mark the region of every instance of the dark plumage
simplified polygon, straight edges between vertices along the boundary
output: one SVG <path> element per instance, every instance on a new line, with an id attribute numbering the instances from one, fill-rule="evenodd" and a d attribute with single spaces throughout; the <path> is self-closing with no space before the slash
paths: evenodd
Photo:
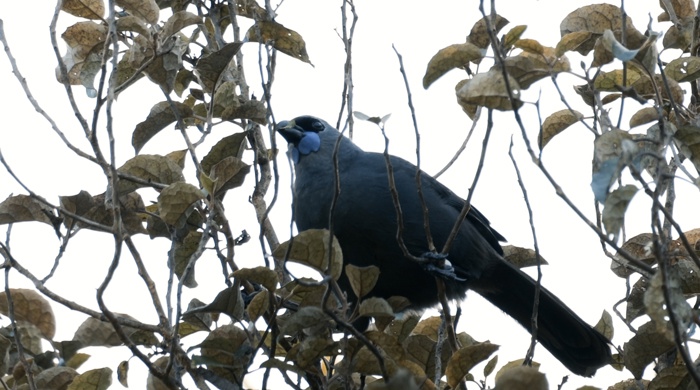
<path id="1" fill-rule="evenodd" d="M 342 138 L 338 154 L 341 191 L 335 209 L 333 228 L 341 246 L 345 262 L 360 266 L 374 265 L 380 267 L 379 281 L 370 295 L 380 297 L 405 296 L 417 310 L 437 304 L 436 279 L 426 269 L 405 257 L 396 241 L 397 222 L 395 208 L 390 194 L 385 159 L 382 154 L 363 151 L 346 138 Z M 490 226 L 488 220 L 472 206 L 447 257 L 458 279 L 445 279 L 449 299 L 462 299 L 468 289 L 476 292 L 530 330 L 535 288 L 534 280 L 503 259 L 499 242 L 505 239 Z M 278 132 L 289 142 L 295 165 L 294 207 L 296 223 L 299 231 L 316 228 L 328 228 L 329 212 L 334 192 L 333 151 L 340 133 L 326 122 L 310 115 L 279 123 Z M 537 340 L 576 375 L 591 376 L 600 367 L 611 362 L 608 340 L 581 319 L 553 294 L 542 287 L 540 294 Z M 391 159 L 404 222 L 403 239 L 411 255 L 420 256 L 428 251 L 423 224 L 423 214 L 415 181 L 416 166 L 393 155 Z M 429 210 L 430 230 L 437 248 L 441 249 L 465 201 L 429 175 L 422 174 L 423 194 Z M 354 301 L 347 279 L 341 277 L 340 284 Z"/>

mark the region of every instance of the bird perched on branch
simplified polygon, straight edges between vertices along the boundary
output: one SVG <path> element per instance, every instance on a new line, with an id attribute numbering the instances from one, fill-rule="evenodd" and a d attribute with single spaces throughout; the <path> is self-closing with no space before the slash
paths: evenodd
<path id="1" fill-rule="evenodd" d="M 301 116 L 292 120 L 280 122 L 276 128 L 289 144 L 295 167 L 294 202 L 295 220 L 299 231 L 328 228 L 331 204 L 336 196 L 334 156 L 338 139 L 337 162 L 340 187 L 333 213 L 333 232 L 340 244 L 345 262 L 361 267 L 372 265 L 380 268 L 379 279 L 370 295 L 378 297 L 404 296 L 410 301 L 413 309 L 421 309 L 438 304 L 436 275 L 444 280 L 447 297 L 451 299 L 463 299 L 467 290 L 475 291 L 530 331 L 536 281 L 505 260 L 499 242 L 505 239 L 490 226 L 489 222 L 476 208 L 470 208 L 447 255 L 452 270 L 440 273 L 407 257 L 397 241 L 397 209 L 391 194 L 387 163 L 383 154 L 364 151 L 323 120 L 310 116 Z M 537 340 L 574 374 L 591 376 L 601 367 L 609 363 L 611 358 L 607 339 L 587 324 L 552 293 L 541 287 L 539 301 Z M 402 236 L 405 247 L 412 256 L 420 257 L 429 252 L 424 221 L 424 213 L 415 178 L 417 166 L 392 155 L 390 160 L 403 221 Z M 443 247 L 464 205 L 465 201 L 435 179 L 423 172 L 421 184 L 423 197 L 428 210 L 430 232 L 438 250 Z M 356 301 L 344 275 L 338 281 L 348 294 L 351 301 Z"/>

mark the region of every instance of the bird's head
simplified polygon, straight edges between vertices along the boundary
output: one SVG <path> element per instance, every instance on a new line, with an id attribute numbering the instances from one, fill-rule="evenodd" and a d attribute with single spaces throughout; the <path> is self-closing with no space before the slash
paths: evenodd
<path id="1" fill-rule="evenodd" d="M 318 118 L 311 116 L 301 116 L 288 121 L 282 121 L 277 124 L 277 130 L 288 143 L 290 146 L 290 151 L 294 162 L 297 163 L 301 157 L 317 152 L 321 147 L 321 137 L 325 135 L 324 132 L 328 133 L 334 130 L 328 123 Z"/>

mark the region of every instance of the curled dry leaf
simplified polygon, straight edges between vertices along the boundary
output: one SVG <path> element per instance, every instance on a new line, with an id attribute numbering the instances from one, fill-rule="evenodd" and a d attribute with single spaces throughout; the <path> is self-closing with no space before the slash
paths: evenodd
<path id="1" fill-rule="evenodd" d="M 159 19 L 159 8 L 155 0 L 116 0 L 116 4 L 130 14 L 141 18 L 150 24 L 156 24 Z"/>
<path id="2" fill-rule="evenodd" d="M 292 239 L 279 245 L 273 252 L 273 256 L 278 260 L 288 260 L 312 267 L 323 274 L 328 270 L 331 277 L 336 280 L 341 276 L 343 260 L 341 248 L 335 236 L 333 236 L 330 257 L 328 252 L 330 235 L 329 230 L 323 229 L 310 229 L 300 233 Z M 290 244 L 291 249 L 287 258 L 285 257 Z M 331 262 L 329 268 L 328 263 L 329 257 Z"/>
<path id="3" fill-rule="evenodd" d="M 137 124 L 132 135 L 132 144 L 137 154 L 145 144 L 155 135 L 169 125 L 178 120 L 182 121 L 193 116 L 193 112 L 191 108 L 185 104 L 177 102 L 170 102 L 164 101 L 155 104 L 151 109 L 147 117 L 144 121 Z"/>
<path id="4" fill-rule="evenodd" d="M 563 37 L 571 33 L 583 31 L 596 35 L 596 39 L 603 34 L 606 30 L 617 31 L 622 31 L 622 11 L 619 7 L 609 4 L 595 4 L 581 7 L 567 15 L 562 21 L 560 25 L 561 36 Z M 645 37 L 634 27 L 631 18 L 626 17 L 625 29 L 628 31 L 628 37 L 631 35 L 643 43 Z M 585 56 L 594 48 L 595 40 L 584 40 L 578 46 L 576 51 Z M 629 38 L 626 42 L 632 42 Z"/>
<path id="5" fill-rule="evenodd" d="M 159 50 L 158 54 L 149 65 L 145 68 L 144 72 L 152 82 L 158 85 L 166 94 L 173 91 L 178 72 L 182 69 L 182 58 L 188 49 L 187 43 L 185 39 L 178 35 L 174 35 L 159 45 Z"/>
<path id="6" fill-rule="evenodd" d="M 665 49 L 679 49 L 685 52 L 693 42 L 693 32 L 695 20 L 695 16 L 690 16 L 679 20 L 679 23 L 675 23 L 669 27 L 663 38 L 663 45 Z"/>
<path id="7" fill-rule="evenodd" d="M 597 91 L 608 92 L 617 92 L 619 86 L 629 86 L 641 79 L 646 78 L 646 76 L 634 67 L 628 67 L 626 74 L 620 69 L 609 72 L 601 72 L 594 80 L 593 86 Z"/>
<path id="8" fill-rule="evenodd" d="M 490 39 L 486 21 L 482 18 L 475 23 L 467 37 L 467 41 L 482 49 L 486 49 L 490 43 Z M 489 15 L 489 21 L 496 34 L 506 25 L 510 22 L 506 19 L 499 15 L 495 15 L 495 20 Z"/>
<path id="9" fill-rule="evenodd" d="M 61 10 L 75 16 L 90 19 L 102 19 L 105 12 L 104 0 L 64 0 L 61 5 Z"/>
<path id="10" fill-rule="evenodd" d="M 201 87 L 203 88 L 205 92 L 212 93 L 215 89 L 217 83 L 221 74 L 226 68 L 233 57 L 240 49 L 242 42 L 234 42 L 226 45 L 217 51 L 206 55 L 199 59 L 195 67 L 195 72 L 199 78 Z"/>
<path id="11" fill-rule="evenodd" d="M 417 313 L 412 312 L 408 312 L 403 314 L 400 318 L 396 318 L 388 327 L 385 332 L 397 338 L 399 342 L 402 342 L 408 338 L 412 334 L 413 330 L 416 326 L 420 320 L 421 315 Z"/>
<path id="12" fill-rule="evenodd" d="M 240 159 L 247 145 L 246 134 L 242 132 L 240 133 L 236 133 L 223 138 L 216 143 L 202 160 L 201 164 L 203 172 L 210 172 L 213 166 L 224 159 L 231 156 L 236 157 Z"/>
<path id="13" fill-rule="evenodd" d="M 227 324 L 217 328 L 208 335 L 201 345 L 201 354 L 204 359 L 208 369 L 212 371 L 217 375 L 233 383 L 239 383 L 239 378 L 242 378 L 248 366 L 253 349 L 245 331 L 232 324 Z"/>
<path id="14" fill-rule="evenodd" d="M 638 328 L 637 332 L 623 347 L 624 355 L 623 353 L 625 367 L 633 374 L 635 378 L 641 378 L 647 366 L 655 360 L 659 356 L 675 347 L 675 343 L 670 340 L 657 330 L 656 325 L 651 321 Z"/>
<path id="15" fill-rule="evenodd" d="M 198 284 L 195 278 L 195 270 L 194 265 L 184 278 L 187 267 L 190 262 L 192 255 L 198 250 L 202 237 L 202 232 L 194 230 L 188 233 L 182 240 L 173 240 L 173 250 L 174 272 L 183 285 L 189 288 L 195 288 Z"/>
<path id="16" fill-rule="evenodd" d="M 306 50 L 305 43 L 301 35 L 294 31 L 283 26 L 283 25 L 273 21 L 258 21 L 245 33 L 248 40 L 265 44 L 270 43 L 276 49 L 292 57 L 313 65 L 310 61 Z"/>
<path id="17" fill-rule="evenodd" d="M 318 366 L 319 359 L 325 356 L 336 355 L 337 353 L 333 353 L 337 348 L 331 339 L 327 337 L 318 337 L 312 336 L 306 338 L 300 343 L 295 346 L 290 352 L 289 360 L 295 361 L 296 364 L 300 367 L 308 370 Z"/>
<path id="18" fill-rule="evenodd" d="M 594 152 L 591 187 L 598 202 L 604 203 L 611 185 L 615 181 L 626 164 L 632 161 L 633 156 L 637 154 L 638 147 L 628 132 L 617 129 L 613 129 L 596 138 L 594 142 Z"/>
<path id="19" fill-rule="evenodd" d="M 598 36 L 588 31 L 578 31 L 564 34 L 555 49 L 555 56 L 559 57 L 569 51 L 579 51 L 580 47 L 593 46 Z"/>
<path id="20" fill-rule="evenodd" d="M 301 308 L 290 316 L 284 324 L 281 330 L 282 334 L 289 335 L 295 335 L 300 332 L 304 331 L 308 335 L 319 335 L 323 330 L 327 330 L 331 326 L 332 322 L 330 318 L 320 307 L 309 306 Z"/>
<path id="21" fill-rule="evenodd" d="M 657 272 L 650 280 L 649 287 L 644 295 L 644 304 L 646 308 L 646 313 L 652 320 L 656 327 L 656 331 L 662 334 L 670 341 L 674 341 L 674 325 L 681 334 L 686 334 L 693 321 L 693 317 L 692 308 L 686 300 L 680 285 L 679 276 L 676 272 L 678 269 L 674 267 L 673 272 L 669 272 L 665 279 L 661 272 Z M 674 317 L 673 321 L 668 320 L 672 312 Z"/>
<path id="22" fill-rule="evenodd" d="M 541 47 L 542 53 L 538 54 L 526 51 L 516 56 L 507 57 L 504 62 L 509 75 L 517 79 L 519 87 L 524 89 L 528 88 L 534 83 L 546 77 L 562 72 L 566 72 L 570 70 L 570 65 L 568 59 L 564 56 L 556 57 L 554 48 L 546 47 Z"/>
<path id="23" fill-rule="evenodd" d="M 267 109 L 265 105 L 262 101 L 254 100 L 245 100 L 236 105 L 231 105 L 221 113 L 221 117 L 223 120 L 244 119 L 249 119 L 259 124 L 263 125 L 267 124 Z"/>
<path id="24" fill-rule="evenodd" d="M 690 82 L 700 78 L 700 58 L 696 57 L 683 57 L 672 60 L 670 63 L 668 63 L 664 69 L 666 75 L 678 82 Z"/>
<path id="25" fill-rule="evenodd" d="M 191 315 L 203 313 L 222 313 L 226 314 L 235 320 L 239 320 L 243 318 L 244 310 L 244 304 L 239 283 L 234 283 L 234 285 L 219 292 L 212 302 L 206 305 L 189 308 L 185 315 Z"/>
<path id="26" fill-rule="evenodd" d="M 423 87 L 427 89 L 432 83 L 452 69 L 465 66 L 470 62 L 483 58 L 483 53 L 481 49 L 475 45 L 467 42 L 467 43 L 451 45 L 438 51 L 431 59 L 428 64 L 423 80 Z"/>
<path id="27" fill-rule="evenodd" d="M 185 11 L 178 11 L 168 18 L 161 30 L 160 40 L 166 39 L 176 33 L 189 26 L 202 23 L 202 18 L 192 13 Z"/>
<path id="28" fill-rule="evenodd" d="M 655 263 L 655 258 L 652 251 L 652 237 L 651 233 L 642 233 L 627 240 L 620 249 L 625 251 L 637 259 L 647 264 L 651 265 Z M 625 278 L 631 275 L 634 271 L 629 264 L 627 260 L 618 253 L 616 253 L 611 264 L 611 269 L 613 273 L 622 278 Z"/>
<path id="29" fill-rule="evenodd" d="M 270 293 L 266 290 L 262 290 L 255 295 L 247 306 L 246 310 L 251 321 L 254 322 L 259 318 L 268 310 L 270 301 L 269 300 L 269 295 Z"/>
<path id="30" fill-rule="evenodd" d="M 506 389 L 513 390 L 548 390 L 549 388 L 546 376 L 535 367 L 521 366 L 514 367 L 502 372 L 496 381 L 496 390 Z"/>
<path id="31" fill-rule="evenodd" d="M 351 287 L 356 297 L 361 298 L 369 294 L 376 284 L 380 272 L 378 266 L 359 267 L 351 264 L 345 265 L 345 273 L 349 281 Z"/>
<path id="32" fill-rule="evenodd" d="M 532 54 L 543 55 L 544 53 L 544 46 L 536 40 L 532 39 L 521 39 L 514 42 L 514 46 L 524 51 Z"/>
<path id="33" fill-rule="evenodd" d="M 34 380 L 37 389 L 66 389 L 71 388 L 70 385 L 79 374 L 75 369 L 63 366 L 58 366 L 54 367 L 51 367 L 42 371 L 35 375 Z"/>
<path id="34" fill-rule="evenodd" d="M 87 371 L 75 377 L 68 388 L 73 389 L 107 390 L 110 386 L 112 382 L 112 369 L 105 367 Z"/>
<path id="35" fill-rule="evenodd" d="M 213 321 L 211 313 L 204 312 L 200 313 L 192 313 L 191 310 L 201 307 L 205 306 L 205 303 L 195 298 L 194 298 L 188 303 L 187 312 L 182 317 L 183 323 L 180 324 L 181 328 L 180 332 L 182 333 L 182 325 L 187 324 L 191 325 L 192 333 L 201 330 L 209 331 Z"/>
<path id="36" fill-rule="evenodd" d="M 136 156 L 128 161 L 118 169 L 118 172 L 134 176 L 148 182 L 167 184 L 165 185 L 185 180 L 182 171 L 175 161 L 165 156 L 141 154 Z M 145 186 L 144 184 L 133 182 L 126 179 L 120 179 L 117 185 L 117 192 L 121 194 L 128 193 Z"/>
<path id="37" fill-rule="evenodd" d="M 189 216 L 194 209 L 196 202 L 205 198 L 204 193 L 196 187 L 188 183 L 182 182 L 177 182 L 170 185 L 161 191 L 158 197 L 158 208 L 161 219 L 167 224 L 179 228 L 184 226 Z"/>
<path id="38" fill-rule="evenodd" d="M 503 38 L 503 45 L 504 49 L 509 50 L 513 45 L 513 44 L 519 40 L 524 32 L 528 27 L 525 25 L 519 25 L 512 28 Z"/>
<path id="39" fill-rule="evenodd" d="M 87 21 L 76 23 L 68 28 L 61 36 L 68 46 L 66 54 L 61 58 L 67 70 L 66 78 L 62 73 L 58 65 L 55 70 L 57 80 L 62 83 L 68 83 L 72 85 L 81 85 L 82 81 L 80 77 L 81 70 L 89 54 L 94 51 L 101 64 L 101 55 L 108 30 L 106 26 L 94 22 Z M 92 62 L 96 61 L 93 56 Z"/>
<path id="40" fill-rule="evenodd" d="M 123 32 L 124 31 L 129 31 L 134 32 L 138 34 L 144 35 L 151 35 L 147 25 L 141 18 L 134 16 L 126 16 L 120 18 L 116 20 L 116 25 L 117 31 Z"/>
<path id="41" fill-rule="evenodd" d="M 612 235 L 612 240 L 617 241 L 620 231 L 624 224 L 624 215 L 631 200 L 638 190 L 636 186 L 629 184 L 616 189 L 609 194 L 606 198 L 602 215 L 602 219 L 607 235 Z"/>
<path id="42" fill-rule="evenodd" d="M 452 388 L 456 388 L 459 383 L 469 372 L 477 364 L 485 360 L 497 350 L 500 346 L 487 342 L 476 344 L 461 348 L 455 352 L 447 363 L 446 371 L 447 381 Z"/>
<path id="43" fill-rule="evenodd" d="M 539 149 L 541 150 L 557 135 L 572 125 L 583 119 L 583 114 L 574 110 L 565 109 L 555 112 L 546 118 L 543 123 L 541 132 L 538 138 Z"/>
<path id="44" fill-rule="evenodd" d="M 48 340 L 52 340 L 55 334 L 56 326 L 56 320 L 52 309 L 48 301 L 41 295 L 37 291 L 28 289 L 10 289 L 10 295 L 13 302 L 15 320 L 21 322 L 26 322 L 33 325 L 40 331 L 42 336 Z M 0 314 L 9 316 L 9 309 L 7 295 L 3 290 L 0 294 Z"/>
<path id="45" fill-rule="evenodd" d="M 536 256 L 535 250 L 529 248 L 525 248 L 509 245 L 502 246 L 504 254 L 503 257 L 509 262 L 519 268 L 541 265 L 546 265 L 549 263 L 541 256 Z"/>
<path id="46" fill-rule="evenodd" d="M 674 135 L 675 140 L 678 142 L 682 153 L 693 162 L 696 169 L 700 173 L 700 127 L 699 127 L 689 125 L 679 126 Z"/>
<path id="47" fill-rule="evenodd" d="M 34 221 L 42 222 L 53 226 L 54 213 L 52 209 L 35 199 L 27 195 L 16 195 L 7 197 L 0 205 L 0 224 L 5 224 L 21 222 Z"/>
<path id="48" fill-rule="evenodd" d="M 277 289 L 278 279 L 276 272 L 264 266 L 260 266 L 252 268 L 245 268 L 234 271 L 233 276 L 240 279 L 259 284 L 269 291 L 273 292 Z"/>
<path id="49" fill-rule="evenodd" d="M 659 110 L 655 107 L 645 107 L 634 113 L 630 119 L 629 124 L 630 128 L 653 122 L 659 120 Z"/>
<path id="50" fill-rule="evenodd" d="M 72 341 L 77 342 L 80 347 L 93 346 L 118 346 L 123 344 L 111 323 L 107 321 L 101 321 L 90 316 L 79 326 L 74 335 Z M 121 326 L 124 333 L 137 345 L 142 345 L 149 346 L 157 344 L 158 341 L 152 333 L 126 326 Z M 118 317 L 127 318 L 134 320 L 134 318 L 125 314 L 117 314 Z"/>
<path id="51" fill-rule="evenodd" d="M 229 156 L 220 161 L 211 168 L 209 177 L 214 181 L 213 190 L 213 194 L 217 196 L 221 195 L 230 189 L 238 187 L 242 185 L 247 175 L 250 171 L 251 166 L 245 163 L 237 157 Z"/>
<path id="52" fill-rule="evenodd" d="M 598 322 L 595 326 L 594 329 L 604 336 L 609 340 L 612 340 L 614 335 L 614 329 L 613 324 L 612 317 L 608 311 L 604 310 Z"/>
<path id="53" fill-rule="evenodd" d="M 682 19 L 695 16 L 696 12 L 695 2 L 691 0 L 673 0 L 668 2 L 664 1 L 660 1 L 659 4 L 665 13 L 659 16 L 660 22 L 661 20 L 670 21 L 669 11 L 672 11 L 677 18 Z M 671 4 L 672 10 L 668 10 L 667 6 Z"/>
<path id="54" fill-rule="evenodd" d="M 520 99 L 520 89 L 519 85 L 515 79 L 509 75 L 508 79 L 510 90 L 510 94 L 507 90 L 502 71 L 497 69 L 493 69 L 488 72 L 476 74 L 472 79 L 461 85 L 460 89 L 456 91 L 458 102 L 463 108 L 469 105 L 477 105 L 499 110 L 506 111 L 522 106 L 522 102 Z M 512 103 L 510 97 L 513 97 Z"/>
<path id="55" fill-rule="evenodd" d="M 385 299 L 376 297 L 372 297 L 361 301 L 359 308 L 359 312 L 361 316 L 372 317 L 393 317 L 394 313 L 391 307 Z"/>
<path id="56" fill-rule="evenodd" d="M 126 388 L 128 388 L 128 376 L 129 364 L 128 359 L 124 361 L 120 362 L 117 369 L 117 377 L 120 384 Z"/>

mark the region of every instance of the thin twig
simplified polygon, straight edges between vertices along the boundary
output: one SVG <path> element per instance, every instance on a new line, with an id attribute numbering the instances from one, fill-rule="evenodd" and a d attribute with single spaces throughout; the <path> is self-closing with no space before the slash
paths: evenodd
<path id="1" fill-rule="evenodd" d="M 513 165 L 528 213 L 533 242 L 535 253 L 535 257 L 537 264 L 537 276 L 534 295 L 533 310 L 531 318 L 531 342 L 526 355 L 525 362 L 530 365 L 534 357 L 535 347 L 537 343 L 538 325 L 538 320 L 540 297 L 542 274 L 541 261 L 537 237 L 534 221 L 534 215 L 529 200 L 526 188 L 523 181 L 521 174 L 514 156 L 512 152 L 513 146 L 513 140 L 511 136 L 511 140 L 508 153 Z"/>

